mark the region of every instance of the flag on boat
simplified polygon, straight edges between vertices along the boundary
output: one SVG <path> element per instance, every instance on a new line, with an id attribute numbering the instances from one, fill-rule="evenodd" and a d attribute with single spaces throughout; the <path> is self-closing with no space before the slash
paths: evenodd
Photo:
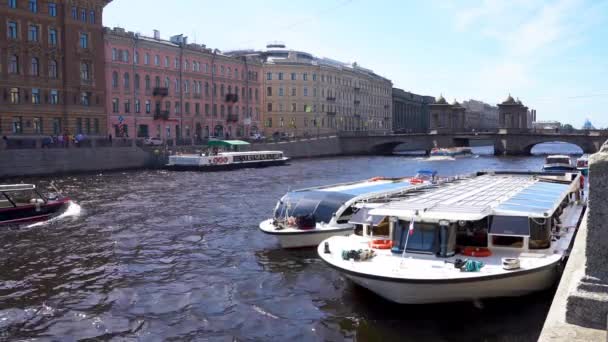
<path id="1" fill-rule="evenodd" d="M 414 220 L 411 220 L 409 225 L 409 229 L 408 233 L 410 236 L 413 235 L 414 231 Z"/>

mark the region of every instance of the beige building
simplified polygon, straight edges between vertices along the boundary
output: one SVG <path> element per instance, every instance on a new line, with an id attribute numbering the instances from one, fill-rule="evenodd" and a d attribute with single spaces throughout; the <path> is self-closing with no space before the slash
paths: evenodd
<path id="1" fill-rule="evenodd" d="M 234 51 L 226 54 L 234 56 L 257 56 L 262 63 L 263 87 L 263 95 L 262 116 L 265 135 L 309 136 L 338 133 L 344 131 L 370 131 L 381 134 L 390 132 L 392 128 L 392 85 L 391 81 L 375 74 L 370 70 L 360 67 L 356 63 L 348 64 L 324 58 L 318 58 L 306 52 L 289 50 L 282 44 L 268 45 L 265 51 Z"/>

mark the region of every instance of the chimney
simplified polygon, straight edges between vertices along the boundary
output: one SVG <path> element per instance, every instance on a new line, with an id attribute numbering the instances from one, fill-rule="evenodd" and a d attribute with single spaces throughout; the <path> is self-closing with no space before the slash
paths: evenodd
<path id="1" fill-rule="evenodd" d="M 152 31 L 154 32 L 154 39 L 159 40 L 160 40 L 160 32 L 157 30 Z"/>

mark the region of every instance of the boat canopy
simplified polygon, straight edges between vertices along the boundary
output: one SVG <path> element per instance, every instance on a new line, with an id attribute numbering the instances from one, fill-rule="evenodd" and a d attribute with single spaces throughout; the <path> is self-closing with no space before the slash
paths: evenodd
<path id="1" fill-rule="evenodd" d="M 536 182 L 502 203 L 495 208 L 494 213 L 500 215 L 512 214 L 511 215 L 525 214 L 532 217 L 544 217 L 549 216 L 562 201 L 569 191 L 570 185 L 566 184 L 545 182 Z"/>
<path id="2" fill-rule="evenodd" d="M 210 140 L 207 145 L 210 146 L 230 147 L 235 146 L 239 146 L 250 145 L 248 142 L 240 140 Z"/>
<path id="3" fill-rule="evenodd" d="M 316 222 L 322 222 L 329 223 L 335 212 L 346 202 L 355 196 L 350 194 L 337 192 L 319 191 L 297 191 L 289 192 L 281 198 L 275 211 L 275 218 L 283 218 L 287 216 L 313 216 Z"/>
<path id="4" fill-rule="evenodd" d="M 377 225 L 385 219 L 385 216 L 374 216 L 370 214 L 371 208 L 364 207 L 360 208 L 354 213 L 348 223 L 355 224 L 363 224 L 375 226 Z"/>

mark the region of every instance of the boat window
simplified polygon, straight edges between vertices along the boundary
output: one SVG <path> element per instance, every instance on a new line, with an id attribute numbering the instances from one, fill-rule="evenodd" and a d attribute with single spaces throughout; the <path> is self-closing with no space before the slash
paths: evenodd
<path id="1" fill-rule="evenodd" d="M 529 221 L 528 217 L 518 216 L 493 216 L 490 230 L 490 234 L 506 235 L 511 236 L 530 236 L 530 230 Z"/>
<path id="2" fill-rule="evenodd" d="M 507 247 L 518 248 L 522 248 L 523 246 L 523 242 L 524 238 L 519 236 L 498 236 L 494 235 L 493 237 L 492 235 L 492 245 L 494 246 Z"/>
<path id="3" fill-rule="evenodd" d="M 31 200 L 36 199 L 41 199 L 39 195 L 33 190 L 25 190 L 23 191 L 9 191 L 5 192 L 6 196 L 12 200 L 16 205 L 27 205 L 31 204 Z"/>
<path id="4" fill-rule="evenodd" d="M 315 219 L 315 222 L 324 222 L 328 224 L 336 211 L 348 200 L 354 196 L 340 193 L 323 191 L 297 191 L 286 194 L 279 202 L 275 211 L 275 218 L 279 219 L 283 219 L 287 216 L 291 216 L 295 217 L 302 216 L 308 216 L 312 215 Z"/>
<path id="5" fill-rule="evenodd" d="M 487 218 L 477 221 L 467 221 L 462 224 L 459 224 L 457 228 L 457 237 L 456 242 L 457 246 L 465 247 L 469 246 L 474 247 L 487 247 L 488 241 L 487 236 L 488 234 L 489 220 Z"/>
<path id="6" fill-rule="evenodd" d="M 549 157 L 547 158 L 546 159 L 546 163 L 549 164 L 568 164 L 570 163 L 570 159 L 569 158 L 561 157 Z"/>
<path id="7" fill-rule="evenodd" d="M 530 218 L 530 232 L 529 249 L 545 249 L 550 247 L 551 241 L 551 234 L 550 223 L 551 221 L 544 218 Z"/>
<path id="8" fill-rule="evenodd" d="M 353 213 L 353 207 L 351 206 L 345 210 L 337 221 L 337 223 L 341 224 L 348 223 Z"/>
<path id="9" fill-rule="evenodd" d="M 395 226 L 393 243 L 393 247 L 392 251 L 396 253 L 402 253 L 407 239 L 407 252 L 415 253 L 434 254 L 438 252 L 438 240 L 439 233 L 437 225 L 426 223 L 414 223 L 414 232 L 408 238 L 409 230 L 409 222 L 405 221 L 399 221 Z"/>

